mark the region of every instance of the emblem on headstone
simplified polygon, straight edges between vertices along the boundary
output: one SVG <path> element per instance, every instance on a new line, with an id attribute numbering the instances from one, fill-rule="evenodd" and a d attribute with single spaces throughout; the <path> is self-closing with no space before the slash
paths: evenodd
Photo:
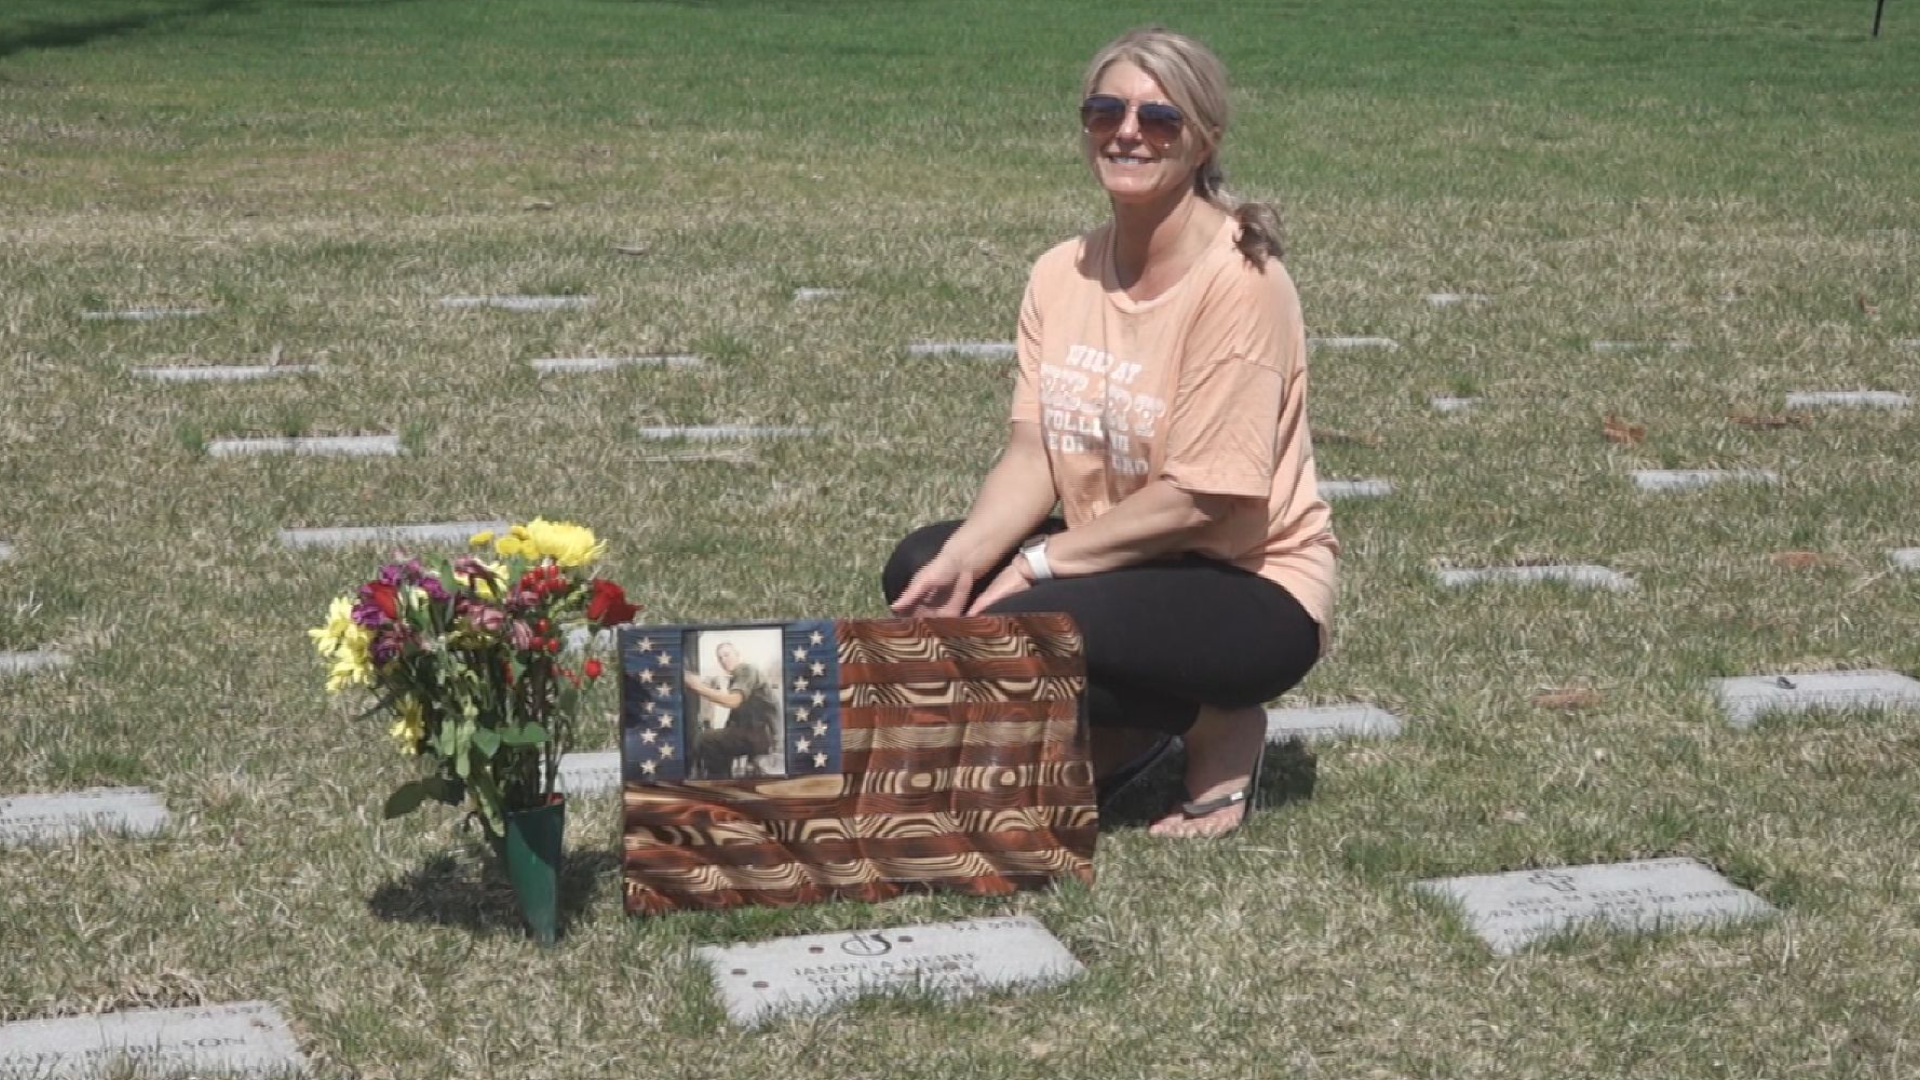
<path id="1" fill-rule="evenodd" d="M 870 934 L 854 934 L 841 943 L 842 951 L 854 956 L 873 957 L 884 955 L 892 951 L 892 945 L 879 932 Z"/>

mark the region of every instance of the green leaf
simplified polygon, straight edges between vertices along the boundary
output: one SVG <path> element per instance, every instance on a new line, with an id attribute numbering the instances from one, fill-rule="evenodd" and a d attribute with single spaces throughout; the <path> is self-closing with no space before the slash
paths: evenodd
<path id="1" fill-rule="evenodd" d="M 502 736 L 496 729 L 485 727 L 480 727 L 475 729 L 472 735 L 472 745 L 483 758 L 492 758 L 499 749 L 502 742 Z"/>
<path id="2" fill-rule="evenodd" d="M 544 744 L 548 737 L 547 730 L 538 723 L 529 722 L 519 726 L 500 729 L 499 735 L 502 743 L 509 746 L 538 746 Z"/>
<path id="3" fill-rule="evenodd" d="M 383 811 L 384 818 L 391 820 L 405 815 L 414 811 L 429 797 L 436 793 L 430 789 L 430 781 L 413 781 L 401 785 L 387 798 Z"/>
<path id="4" fill-rule="evenodd" d="M 450 805 L 457 805 L 465 799 L 465 785 L 458 780 L 442 776 L 435 776 L 420 782 L 427 789 L 430 796 L 440 802 Z"/>

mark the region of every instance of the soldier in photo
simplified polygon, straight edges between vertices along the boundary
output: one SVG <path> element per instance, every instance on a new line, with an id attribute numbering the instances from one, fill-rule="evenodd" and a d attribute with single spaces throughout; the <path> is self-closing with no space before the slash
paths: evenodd
<path id="1" fill-rule="evenodd" d="M 724 687 L 707 683 L 691 670 L 683 676 L 687 690 L 710 704 L 729 710 L 724 725 L 696 732 L 692 755 L 695 779 L 724 779 L 733 777 L 733 762 L 740 757 L 754 758 L 771 753 L 778 748 L 779 703 L 776 688 L 756 666 L 742 661 L 736 646 L 730 641 L 717 646 L 716 656 L 726 678 Z"/>

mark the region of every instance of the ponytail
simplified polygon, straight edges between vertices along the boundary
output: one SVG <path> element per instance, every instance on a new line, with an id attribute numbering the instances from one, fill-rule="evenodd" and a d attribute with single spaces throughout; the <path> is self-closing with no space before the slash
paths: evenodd
<path id="1" fill-rule="evenodd" d="M 1269 258 L 1282 259 L 1284 255 L 1282 227 L 1277 210 L 1269 204 L 1242 200 L 1226 191 L 1224 174 L 1216 156 L 1208 159 L 1194 175 L 1195 193 L 1233 216 L 1240 227 L 1234 243 L 1245 258 L 1257 267 Z"/>

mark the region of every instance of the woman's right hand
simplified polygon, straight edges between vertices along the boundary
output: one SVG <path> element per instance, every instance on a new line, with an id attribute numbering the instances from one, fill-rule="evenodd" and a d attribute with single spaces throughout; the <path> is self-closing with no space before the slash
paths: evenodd
<path id="1" fill-rule="evenodd" d="M 944 617 L 964 614 L 973 590 L 975 575 L 961 559 L 943 551 L 920 569 L 901 594 L 890 606 L 895 614 L 910 617 Z"/>

